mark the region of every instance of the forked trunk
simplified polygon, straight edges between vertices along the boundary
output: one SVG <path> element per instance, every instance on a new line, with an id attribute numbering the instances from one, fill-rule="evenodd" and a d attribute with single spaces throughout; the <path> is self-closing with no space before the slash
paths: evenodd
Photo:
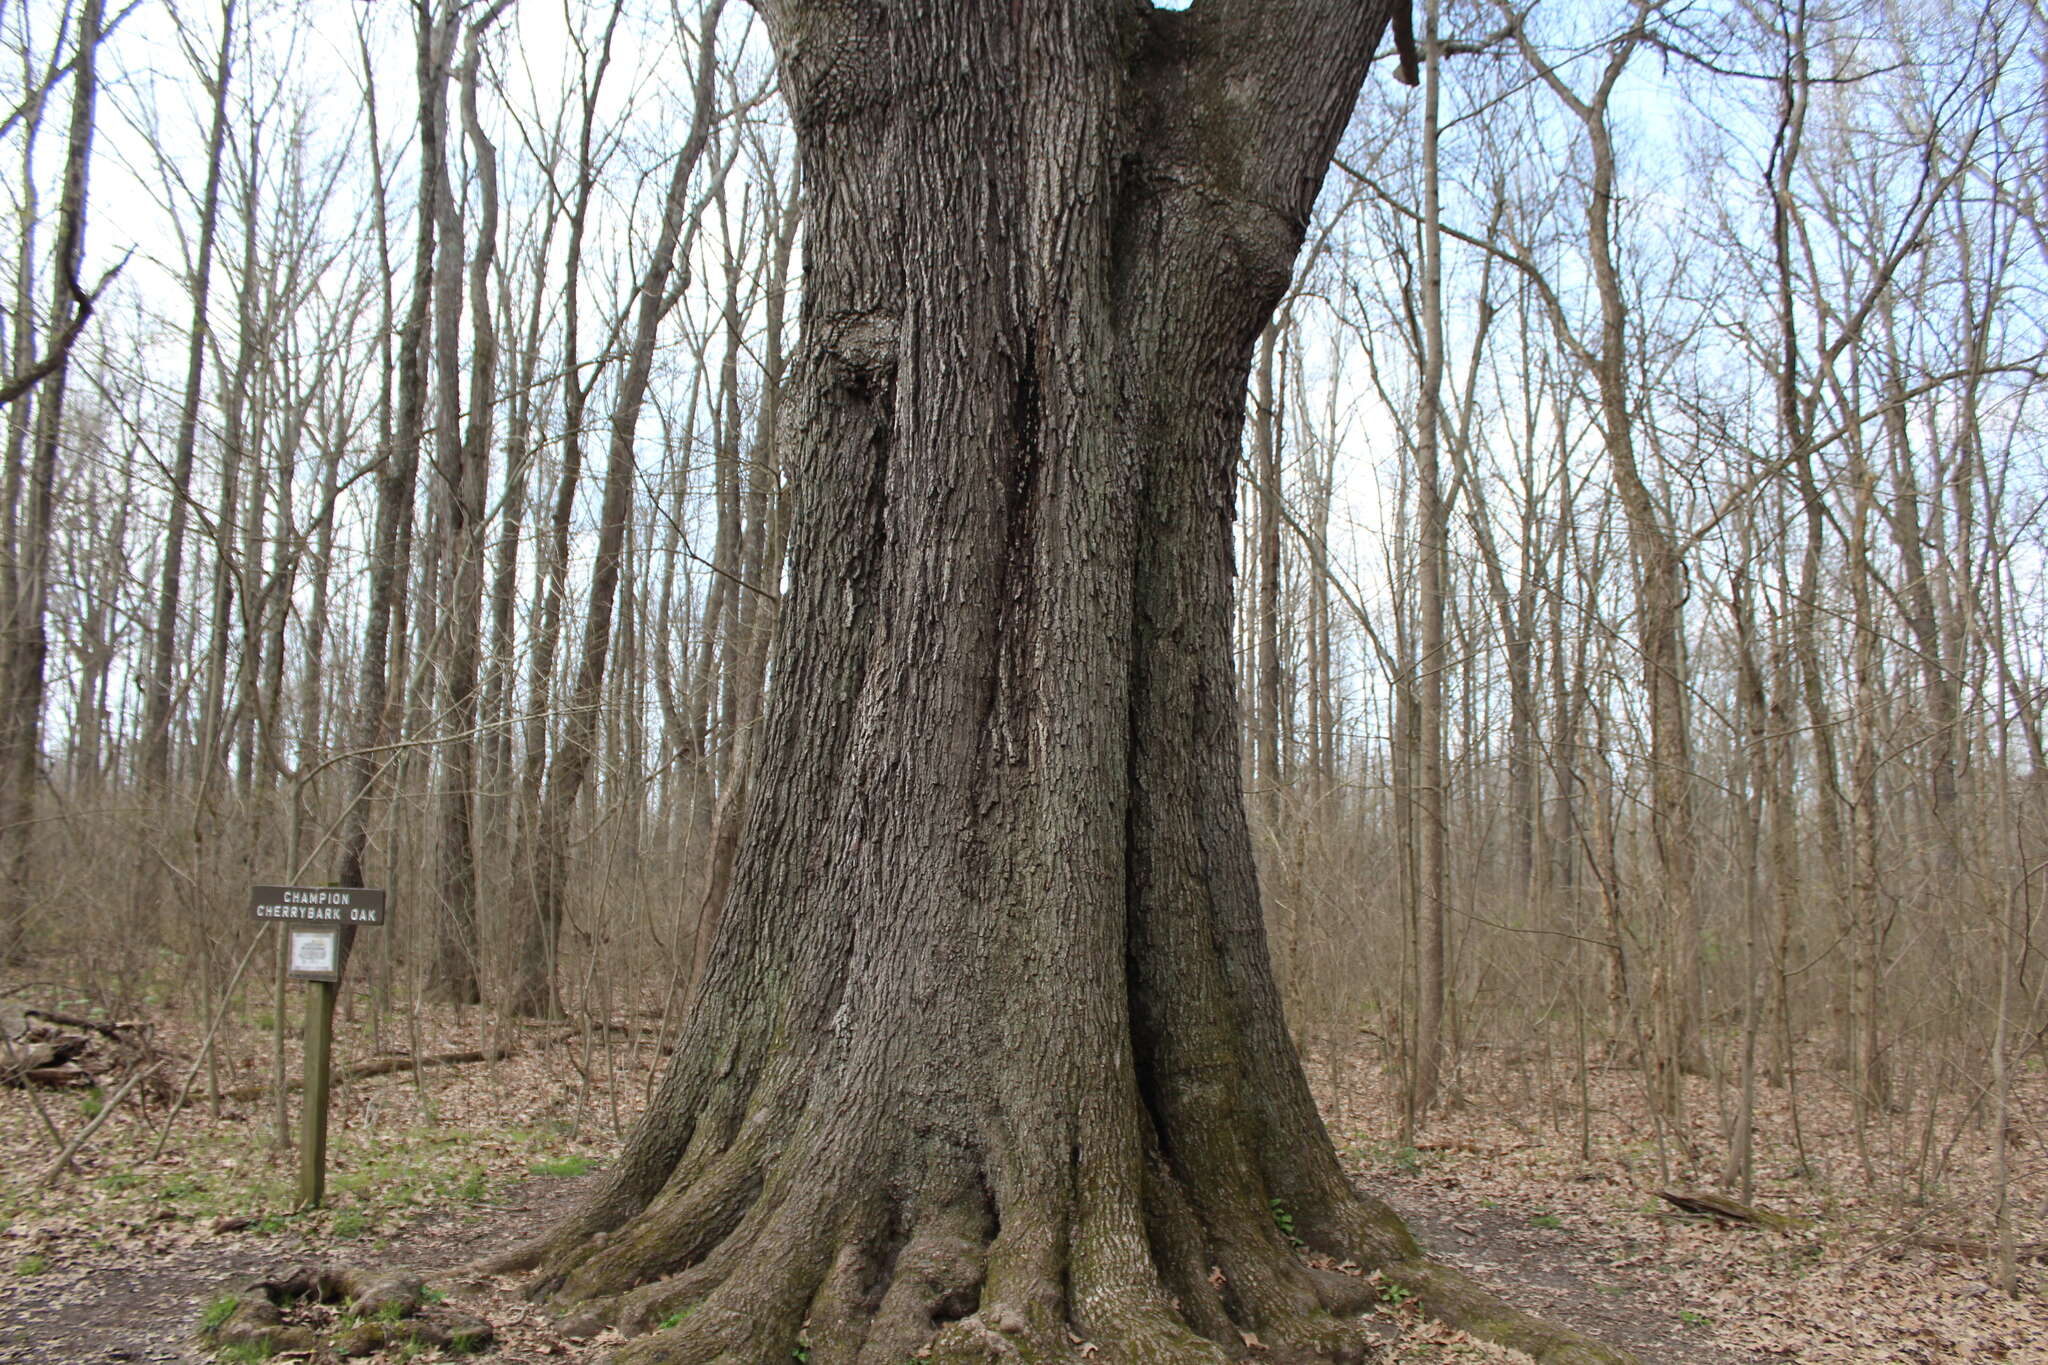
<path id="1" fill-rule="evenodd" d="M 729 900 L 676 1061 L 605 1187 L 542 1242 L 506 1263 L 538 1266 L 538 1288 L 637 1332 L 620 1361 L 783 1361 L 801 1340 L 815 1363 L 998 1360 L 1234 1361 L 1252 1332 L 1280 1354 L 1355 1359 L 1363 1337 L 1339 1315 L 1369 1307 L 1379 1286 L 1304 1263 L 1291 1238 L 1336 1261 L 1380 1265 L 1452 1316 L 1480 1314 L 1470 1286 L 1422 1260 L 1396 1217 L 1349 1187 L 1311 1101 L 1268 964 L 1239 777 L 1229 624 L 1234 473 L 1251 350 L 1283 289 L 1322 173 L 1386 15 L 1344 2 L 1202 6 L 1183 14 L 1124 4 L 957 5 L 766 5 L 798 130 L 810 210 L 801 350 L 786 425 L 796 504 L 777 663 Z M 1494 1306 L 1549 1361 L 1623 1359 Z"/>

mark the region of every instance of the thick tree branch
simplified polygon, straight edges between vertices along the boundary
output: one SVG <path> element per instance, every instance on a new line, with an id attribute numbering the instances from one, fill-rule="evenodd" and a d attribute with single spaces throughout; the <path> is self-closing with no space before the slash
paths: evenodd
<path id="1" fill-rule="evenodd" d="M 1186 87 L 1192 116 L 1201 126 L 1204 158 L 1220 186 L 1274 209 L 1297 225 L 1304 225 L 1384 33 L 1392 27 L 1397 58 L 1396 79 L 1413 86 L 1420 79 L 1410 0 L 1383 0 L 1369 5 L 1352 0 L 1220 0 L 1181 15 L 1156 11 L 1154 20 L 1168 25 L 1181 20 L 1190 38 Z"/>
<path id="2" fill-rule="evenodd" d="M 74 345 L 93 315 L 97 301 L 105 289 L 120 273 L 129 259 L 131 251 L 105 273 L 97 285 L 89 291 L 82 289 L 75 278 L 66 279 L 78 309 L 58 337 L 54 338 L 46 354 L 28 369 L 0 386 L 0 408 L 11 404 L 65 365 Z"/>

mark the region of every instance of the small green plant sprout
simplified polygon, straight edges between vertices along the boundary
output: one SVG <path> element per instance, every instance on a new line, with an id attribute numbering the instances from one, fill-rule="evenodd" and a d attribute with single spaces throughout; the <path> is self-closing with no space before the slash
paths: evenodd
<path id="1" fill-rule="evenodd" d="M 1380 1290 L 1379 1297 L 1382 1303 L 1392 1308 L 1398 1309 L 1414 1298 L 1413 1292 L 1404 1286 L 1388 1282 Z"/>
<path id="2" fill-rule="evenodd" d="M 105 1105 L 104 1092 L 95 1085 L 80 1095 L 80 1107 L 83 1117 L 89 1119 L 98 1117 Z"/>
<path id="3" fill-rule="evenodd" d="M 234 1314 L 238 1306 L 238 1299 L 233 1295 L 223 1295 L 213 1300 L 204 1311 L 201 1321 L 201 1330 L 207 1332 L 214 1332 L 226 1323 Z"/>
<path id="4" fill-rule="evenodd" d="M 406 1313 L 406 1304 L 398 1300 L 390 1300 L 379 1305 L 375 1317 L 377 1321 L 385 1323 L 397 1323 Z"/>
<path id="5" fill-rule="evenodd" d="M 449 1296 L 445 1290 L 429 1286 L 421 1290 L 421 1302 L 429 1305 L 443 1303 Z"/>
<path id="6" fill-rule="evenodd" d="M 1404 1174 L 1413 1175 L 1421 1171 L 1423 1164 L 1423 1154 L 1413 1145 L 1403 1145 L 1392 1149 L 1388 1153 L 1386 1159 L 1388 1163 Z"/>
<path id="7" fill-rule="evenodd" d="M 592 1169 L 593 1163 L 587 1156 L 569 1156 L 560 1158 L 538 1161 L 531 1165 L 530 1170 L 535 1176 L 556 1177 L 576 1177 L 584 1175 Z"/>
<path id="8" fill-rule="evenodd" d="M 1705 1327 L 1710 1321 L 1710 1317 L 1693 1309 L 1680 1309 L 1678 1315 L 1681 1322 L 1690 1327 Z"/>
<path id="9" fill-rule="evenodd" d="M 49 1269 L 49 1260 L 39 1253 L 31 1253 L 18 1259 L 15 1265 L 16 1273 L 23 1276 L 33 1276 L 42 1274 Z"/>
<path id="10" fill-rule="evenodd" d="M 656 1324 L 658 1330 L 669 1330 L 679 1325 L 691 1316 L 697 1305 L 693 1303 L 677 1309 L 669 1313 Z"/>
<path id="11" fill-rule="evenodd" d="M 203 1192 L 205 1188 L 204 1184 L 195 1177 L 186 1175 L 176 1177 L 165 1183 L 159 1193 L 162 1198 L 173 1200 L 182 1199 Z"/>
<path id="12" fill-rule="evenodd" d="M 478 1333 L 466 1331 L 457 1331 L 450 1336 L 448 1347 L 449 1351 L 458 1355 L 474 1354 L 483 1350 L 488 1339 Z"/>
<path id="13" fill-rule="evenodd" d="M 1565 1227 L 1563 1218 L 1553 1213 L 1545 1212 L 1530 1216 L 1528 1222 L 1535 1227 L 1555 1230 Z"/>
<path id="14" fill-rule="evenodd" d="M 1295 1220 L 1293 1216 L 1278 1199 L 1270 1199 L 1269 1204 L 1276 1226 L 1292 1245 L 1298 1249 L 1306 1245 L 1295 1233 Z"/>

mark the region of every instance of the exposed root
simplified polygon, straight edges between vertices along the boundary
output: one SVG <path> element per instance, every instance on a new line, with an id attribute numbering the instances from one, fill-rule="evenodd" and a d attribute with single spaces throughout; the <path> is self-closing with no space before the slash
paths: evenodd
<path id="1" fill-rule="evenodd" d="M 814 1365 L 847 1365 L 858 1360 L 887 1275 L 883 1248 L 871 1240 L 855 1240 L 841 1246 L 812 1300 L 809 1312 L 810 1355 Z"/>
<path id="2" fill-rule="evenodd" d="M 986 1249 L 989 1232 L 987 1211 L 976 1203 L 964 1203 L 937 1210 L 920 1221 L 897 1256 L 889 1285 L 866 1328 L 864 1345 L 848 1360 L 896 1365 L 924 1345 L 943 1324 L 965 1318 L 978 1308 L 986 1270 Z M 814 1321 L 814 1341 L 819 1339 Z"/>
<path id="3" fill-rule="evenodd" d="M 1351 1317 L 1373 1312 L 1380 1302 L 1374 1284 L 1361 1273 L 1356 1275 L 1307 1267 L 1307 1272 L 1326 1311 L 1338 1317 Z"/>
<path id="4" fill-rule="evenodd" d="M 1106 1313 L 1100 1304 L 1089 1327 L 1088 1342 L 1098 1349 L 1091 1357 L 1118 1365 L 1229 1365 L 1240 1355 L 1191 1330 L 1173 1312 L 1170 1303 L 1119 1303 Z M 1090 1353 L 1080 1352 L 1084 1359 L 1091 1358 Z"/>
<path id="5" fill-rule="evenodd" d="M 1338 1227 L 1363 1232 L 1368 1247 L 1401 1246 L 1410 1254 L 1390 1258 L 1352 1253 L 1358 1274 L 1307 1266 L 1267 1217 L 1201 1219 L 1173 1171 L 1156 1158 L 1143 1178 L 1143 1198 L 1092 1215 L 1058 1198 L 1019 1207 L 999 1227 L 979 1183 L 956 1172 L 907 1211 L 881 1186 L 840 1175 L 797 1184 L 781 1169 L 776 1189 L 739 1160 L 706 1162 L 702 1181 L 667 1193 L 566 1271 L 554 1294 L 590 1320 L 642 1335 L 612 1356 L 612 1365 L 781 1365 L 800 1344 L 815 1365 L 896 1365 L 913 1358 L 949 1365 L 1032 1365 L 1089 1360 L 1098 1365 L 1228 1365 L 1254 1351 L 1270 1362 L 1358 1362 L 1370 1355 L 1372 1334 L 1363 1321 L 1389 1283 L 1408 1291 L 1421 1312 L 1552 1365 L 1637 1365 L 1633 1357 L 1505 1304 L 1463 1273 L 1424 1258 L 1397 1219 L 1373 1200 L 1322 1210 L 1310 1221 L 1321 1239 Z"/>
<path id="6" fill-rule="evenodd" d="M 737 1268 L 703 1298 L 677 1306 L 652 1333 L 632 1341 L 613 1354 L 607 1365 L 710 1365 L 711 1361 L 742 1365 L 781 1365 L 789 1360 L 801 1333 L 804 1308 L 810 1298 L 808 1266 L 800 1248 L 784 1246 L 749 1259 L 742 1270 Z M 676 1295 L 695 1294 L 709 1266 L 681 1277 L 667 1288 Z M 643 1316 L 655 1299 L 634 1295 L 623 1301 Z"/>
<path id="7" fill-rule="evenodd" d="M 733 1147 L 705 1165 L 698 1179 L 675 1179 L 636 1219 L 601 1241 L 564 1249 L 541 1269 L 535 1288 L 540 1294 L 562 1293 L 573 1299 L 594 1299 L 618 1294 L 698 1262 L 730 1237 L 748 1215 L 760 1193 L 764 1155 L 756 1142 Z"/>
<path id="8" fill-rule="evenodd" d="M 1217 1342 L 1228 1343 L 1237 1331 L 1221 1292 L 1227 1280 L 1209 1256 L 1208 1242 L 1178 1181 L 1163 1161 L 1156 1158 L 1148 1166 L 1146 1186 L 1147 1233 L 1164 1286 L 1179 1306 L 1182 1317 L 1193 1330 Z"/>
<path id="9" fill-rule="evenodd" d="M 1000 1304 L 945 1326 L 932 1337 L 926 1359 L 937 1365 L 1038 1365 L 1042 1362 L 1067 1361 L 1074 1355 L 1071 1345 L 1030 1329 L 1021 1312 Z"/>

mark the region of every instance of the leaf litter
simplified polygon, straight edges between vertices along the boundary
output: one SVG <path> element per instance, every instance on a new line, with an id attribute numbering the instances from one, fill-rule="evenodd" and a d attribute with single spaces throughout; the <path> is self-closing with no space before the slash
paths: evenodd
<path id="1" fill-rule="evenodd" d="M 1685 1217 L 1657 1196 L 1672 1186 L 1717 1189 L 1720 1142 L 1712 1087 L 1693 1079 L 1692 1131 L 1666 1142 L 1663 1162 L 1641 1116 L 1640 1078 L 1617 1068 L 1588 1076 L 1585 1102 L 1529 1104 L 1529 1076 L 1481 1052 L 1462 1061 L 1451 1102 L 1401 1144 L 1397 1078 L 1367 1055 L 1317 1056 L 1311 1074 L 1350 1172 L 1408 1216 L 1428 1250 L 1482 1278 L 1513 1302 L 1634 1350 L 1646 1364 L 2005 1362 L 2048 1365 L 2044 1267 L 2022 1264 L 2012 1297 L 1995 1287 L 1993 1265 L 1934 1245 L 1988 1237 L 1995 1146 L 1965 1111 L 1939 1116 L 1950 1148 L 1937 1188 L 1922 1192 L 1904 1169 L 1865 1184 L 1847 1102 L 1817 1086 L 1801 1096 L 1805 1164 L 1786 1148 L 1786 1096 L 1766 1089 L 1757 1124 L 1756 1204 L 1797 1220 L 1780 1230 Z M 52 1139 L 21 1087 L 0 1090 L 0 1214 L 0 1363 L 200 1360 L 189 1340 L 207 1306 L 240 1281 L 319 1258 L 424 1270 L 451 1306 L 489 1319 L 499 1336 L 487 1362 L 597 1361 L 618 1338 L 571 1339 L 510 1280 L 476 1280 L 449 1271 L 540 1230 L 574 1204 L 650 1094 L 664 1058 L 653 1016 L 605 1028 L 507 1028 L 480 1011 L 420 1009 L 402 1020 L 412 1051 L 513 1048 L 502 1060 L 356 1080 L 334 1096 L 327 1209 L 293 1212 L 293 1157 L 279 1147 L 268 1094 L 211 1108 L 203 1089 L 172 1122 L 161 1094 L 109 1116 L 52 1188 L 38 1183 Z M 1431 1321 L 1388 1294 L 1376 1314 L 1384 1361 L 1406 1365 L 1526 1359 Z M 2016 1239 L 2048 1240 L 2048 1168 L 2027 1147 L 2012 1165 Z M 223 1071 L 244 1094 L 267 1073 L 269 1034 L 248 1027 L 227 1034 Z M 2048 1117 L 2048 1086 L 2032 1071 L 2017 1086 L 2005 1141 L 2020 1148 Z M 90 1121 L 88 1092 L 42 1091 L 45 1112 L 67 1134 Z M 159 1047 L 198 1056 L 198 1029 L 174 1015 L 155 1022 Z M 343 1027 L 337 1064 L 371 1058 L 366 1030 Z"/>

